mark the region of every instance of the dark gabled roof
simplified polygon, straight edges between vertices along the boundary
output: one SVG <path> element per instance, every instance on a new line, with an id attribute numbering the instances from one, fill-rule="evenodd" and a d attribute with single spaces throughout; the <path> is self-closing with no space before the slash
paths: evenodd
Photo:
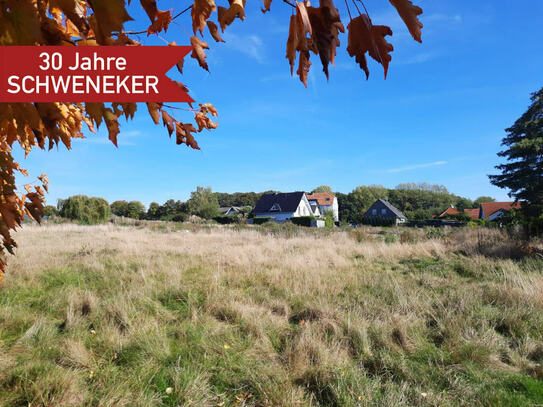
<path id="1" fill-rule="evenodd" d="M 383 204 L 397 216 L 400 218 L 402 218 L 407 219 L 407 218 L 400 210 L 395 207 L 389 202 L 388 201 L 383 199 L 379 199 Z"/>
<path id="2" fill-rule="evenodd" d="M 370 208 L 365 214 L 364 216 L 368 215 L 370 213 L 369 212 L 376 203 L 380 202 L 393 213 L 399 218 L 407 219 L 407 217 L 398 209 L 391 204 L 391 203 L 384 199 L 378 199 Z"/>
<path id="3" fill-rule="evenodd" d="M 304 195 L 304 192 L 293 192 L 291 193 L 285 193 L 265 194 L 260 198 L 255 207 L 253 213 L 265 213 L 270 212 L 270 210 L 275 204 L 280 210 L 273 211 L 270 213 L 279 212 L 295 212 L 298 207 L 301 200 Z"/>

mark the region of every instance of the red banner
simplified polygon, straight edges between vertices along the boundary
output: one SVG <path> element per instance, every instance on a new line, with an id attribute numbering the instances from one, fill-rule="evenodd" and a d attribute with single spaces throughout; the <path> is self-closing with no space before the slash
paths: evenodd
<path id="1" fill-rule="evenodd" d="M 115 46 L 0 46 L 0 102 L 193 102 L 189 95 L 180 88 L 179 84 L 167 77 L 166 73 L 189 53 L 193 47 L 187 46 L 143 46 L 139 47 Z"/>

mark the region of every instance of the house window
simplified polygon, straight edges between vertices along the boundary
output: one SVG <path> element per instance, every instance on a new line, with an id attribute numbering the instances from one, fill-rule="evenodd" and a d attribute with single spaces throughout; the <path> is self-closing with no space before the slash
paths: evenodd
<path id="1" fill-rule="evenodd" d="M 381 215 L 386 215 L 387 214 L 387 210 L 383 208 L 382 210 L 381 208 Z"/>
<path id="2" fill-rule="evenodd" d="M 330 198 L 328 197 L 327 196 L 326 201 L 330 201 Z"/>
<path id="3" fill-rule="evenodd" d="M 377 214 L 377 209 L 372 209 L 372 215 L 376 216 Z"/>
<path id="4" fill-rule="evenodd" d="M 280 205 L 276 203 L 270 208 L 270 212 L 280 212 L 281 210 Z"/>

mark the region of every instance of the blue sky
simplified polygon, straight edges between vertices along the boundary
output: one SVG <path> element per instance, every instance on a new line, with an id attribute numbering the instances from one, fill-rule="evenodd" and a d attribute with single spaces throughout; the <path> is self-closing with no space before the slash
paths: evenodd
<path id="1" fill-rule="evenodd" d="M 63 146 L 48 152 L 34 150 L 25 160 L 19 150 L 16 155 L 34 177 L 46 171 L 51 181 L 48 203 L 55 204 L 57 199 L 80 193 L 104 197 L 111 202 L 118 199 L 163 202 L 170 198 L 186 200 L 197 185 L 212 186 L 214 191 L 310 190 L 317 185 L 328 184 L 338 191 L 349 192 L 358 185 L 381 184 L 389 188 L 405 182 L 427 182 L 445 185 L 451 192 L 472 198 L 485 194 L 507 200 L 506 191 L 491 186 L 486 174 L 493 173 L 505 128 L 511 125 L 528 107 L 530 93 L 543 86 L 543 2 L 536 0 L 516 2 L 501 0 L 415 0 L 424 10 L 423 44 L 414 42 L 387 0 L 367 0 L 366 5 L 374 23 L 390 25 L 395 35 L 388 40 L 395 46 L 387 81 L 383 79 L 383 69 L 371 59 L 369 82 L 345 49 L 348 35 L 340 36 L 342 44 L 328 82 L 315 55 L 307 89 L 290 72 L 285 53 L 290 7 L 279 0 L 273 0 L 271 13 L 262 15 L 260 1 L 247 1 L 246 21 L 236 20 L 223 35 L 227 43 L 217 44 L 208 36 L 210 74 L 200 69 L 194 59 L 186 58 L 184 81 L 196 102 L 212 102 L 219 111 L 219 129 L 198 135 L 201 151 L 191 150 L 170 140 L 165 129 L 152 123 L 143 104 L 133 121 L 122 123 L 118 149 L 108 142 L 105 126 L 96 134 L 86 132 L 88 139 L 74 142 L 70 153 Z M 176 20 L 164 37 L 181 45 L 189 44 L 190 18 L 188 13 Z M 127 26 L 136 29 L 146 28 L 149 20 L 139 9 L 139 2 L 132 2 L 129 13 L 138 21 Z M 170 0 L 159 0 L 159 8 L 179 11 L 186 7 L 186 3 Z M 162 40 L 143 36 L 138 39 L 146 45 L 163 45 Z M 344 2 L 338 2 L 344 24 L 348 23 Z M 175 113 L 178 118 L 190 119 L 190 113 Z"/>

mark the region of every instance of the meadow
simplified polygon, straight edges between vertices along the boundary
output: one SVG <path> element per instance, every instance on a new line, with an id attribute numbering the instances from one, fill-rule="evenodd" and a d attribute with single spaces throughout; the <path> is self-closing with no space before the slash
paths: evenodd
<path id="1" fill-rule="evenodd" d="M 177 226 L 163 222 L 126 226 L 117 225 L 81 226 L 72 224 L 26 225 L 15 235 L 20 246 L 0 286 L 0 406 L 494 406 L 534 406 L 543 404 L 543 262 L 540 241 L 527 246 L 498 230 L 472 229 L 445 230 L 439 229 L 415 230 L 366 228 L 327 230 L 310 230 L 299 227 L 235 227 Z"/>

